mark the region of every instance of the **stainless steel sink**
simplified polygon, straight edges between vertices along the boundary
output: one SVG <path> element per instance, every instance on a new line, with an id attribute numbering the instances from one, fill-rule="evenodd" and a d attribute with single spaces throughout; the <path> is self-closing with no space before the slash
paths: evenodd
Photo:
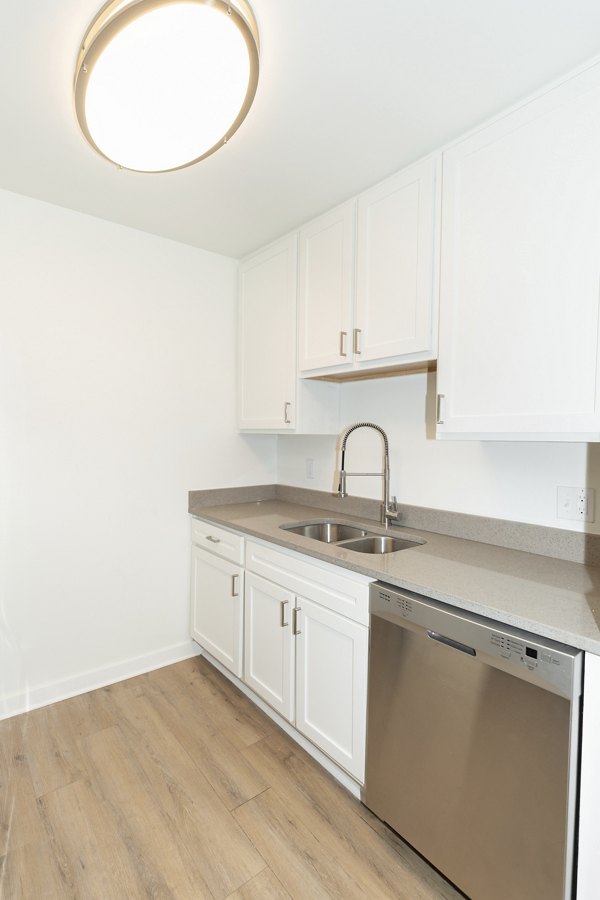
<path id="1" fill-rule="evenodd" d="M 352 540 L 347 540 L 339 544 L 340 547 L 362 553 L 375 554 L 384 554 L 417 547 L 426 542 L 419 540 L 409 540 L 402 538 L 386 535 L 366 535 L 368 536 Z"/>
<path id="2" fill-rule="evenodd" d="M 345 540 L 365 536 L 369 533 L 360 527 L 332 521 L 327 521 L 323 522 L 311 523 L 297 525 L 281 526 L 281 529 L 323 542 L 330 543 L 336 543 Z"/>
<path id="3" fill-rule="evenodd" d="M 353 524 L 331 520 L 320 520 L 315 522 L 295 523 L 279 526 L 283 530 L 322 542 L 336 545 L 341 548 L 367 554 L 382 554 L 391 553 L 420 546 L 426 542 L 421 539 L 387 534 L 380 534 L 371 531 L 358 524 Z"/>

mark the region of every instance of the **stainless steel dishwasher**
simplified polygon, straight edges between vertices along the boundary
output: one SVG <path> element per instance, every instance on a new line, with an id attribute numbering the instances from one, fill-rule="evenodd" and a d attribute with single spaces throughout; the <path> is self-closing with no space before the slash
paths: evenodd
<path id="1" fill-rule="evenodd" d="M 380 583 L 371 585 L 371 623 L 365 804 L 473 900 L 561 900 L 572 896 L 582 661 L 581 651 Z"/>

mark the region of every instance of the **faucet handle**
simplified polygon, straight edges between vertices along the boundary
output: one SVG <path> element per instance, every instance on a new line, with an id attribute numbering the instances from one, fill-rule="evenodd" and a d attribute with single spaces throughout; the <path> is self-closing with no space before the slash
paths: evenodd
<path id="1" fill-rule="evenodd" d="M 396 495 L 392 495 L 390 499 L 389 508 L 389 512 L 392 513 L 396 514 L 398 511 L 397 499 Z"/>

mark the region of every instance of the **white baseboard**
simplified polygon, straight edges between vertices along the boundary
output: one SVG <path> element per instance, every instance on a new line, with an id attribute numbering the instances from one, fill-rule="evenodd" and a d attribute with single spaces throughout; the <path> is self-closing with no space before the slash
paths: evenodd
<path id="1" fill-rule="evenodd" d="M 85 672 L 63 680 L 36 686 L 27 685 L 21 692 L 5 697 L 0 697 L 0 720 L 4 719 L 81 694 L 172 664 L 199 654 L 199 648 L 192 640 L 173 645 L 105 667 Z"/>

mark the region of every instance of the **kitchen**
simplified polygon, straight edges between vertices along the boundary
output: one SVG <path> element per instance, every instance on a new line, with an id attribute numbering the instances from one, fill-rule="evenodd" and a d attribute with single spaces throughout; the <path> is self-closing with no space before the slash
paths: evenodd
<path id="1" fill-rule="evenodd" d="M 344 161 L 340 146 L 324 172 L 321 158 L 333 138 L 330 128 L 312 149 L 313 174 L 300 179 L 274 165 L 291 153 L 300 128 L 293 126 L 260 144 L 265 160 L 246 177 L 242 129 L 223 154 L 237 153 L 235 191 L 241 207 L 231 210 L 231 195 L 216 222 L 197 207 L 212 198 L 211 179 L 230 177 L 229 161 L 218 154 L 176 177 L 176 188 L 162 175 L 149 188 L 147 178 L 103 167 L 81 140 L 72 118 L 70 87 L 76 47 L 96 10 L 93 4 L 61 5 L 60 28 L 42 3 L 33 16 L 30 5 L 13 9 L 15 35 L 3 55 L 2 223 L 2 394 L 2 716 L 9 716 L 188 657 L 194 650 L 189 638 L 187 491 L 193 489 L 279 483 L 331 492 L 337 462 L 335 437 L 238 433 L 236 419 L 236 286 L 238 259 L 375 183 L 580 64 L 595 53 L 598 22 L 585 3 L 550 22 L 547 9 L 531 7 L 528 31 L 516 4 L 484 22 L 464 14 L 462 51 L 474 44 L 467 25 L 488 37 L 487 53 L 497 43 L 498 68 L 488 76 L 479 55 L 473 61 L 491 94 L 489 102 L 439 131 L 430 145 L 414 143 L 408 158 L 400 153 L 402 134 L 388 150 L 361 136 L 364 158 L 380 157 L 352 184 L 347 171 L 359 164 L 359 147 Z M 435 441 L 425 431 L 435 393 L 430 372 L 340 385 L 341 426 L 365 419 L 384 426 L 390 438 L 392 489 L 401 504 L 445 510 L 597 535 L 598 523 L 567 520 L 557 515 L 557 486 L 598 489 L 600 457 L 593 442 Z M 194 210 L 204 229 L 199 247 L 184 234 L 184 217 L 167 239 L 159 220 L 177 220 L 177 199 L 192 191 L 194 177 L 204 177 Z M 282 65 L 268 22 L 282 26 L 276 4 L 253 4 L 262 29 L 261 90 L 267 90 L 269 66 Z M 503 94 L 499 90 L 518 51 L 521 71 L 536 46 L 542 57 L 538 70 Z M 381 39 L 381 26 L 356 4 L 347 40 Z M 246 181 L 251 180 L 277 224 L 260 223 Z M 349 482 L 349 492 L 378 499 L 381 485 Z M 30 120 L 10 88 L 21 83 L 34 105 Z M 305 23 L 323 36 L 338 21 L 333 7 L 328 18 Z M 504 23 L 504 33 L 523 43 L 505 49 L 489 35 Z M 456 94 L 472 92 L 470 76 L 455 71 Z M 290 206 L 294 179 L 313 197 Z M 367 444 L 358 454 L 370 466 L 378 445 Z M 39 72 L 62 67 L 56 78 L 39 85 Z M 258 129 L 266 100 L 244 125 Z M 228 239 L 236 213 L 245 225 Z M 39 65 L 33 66 L 25 49 L 34 47 Z M 127 221 L 126 200 L 139 218 Z M 540 20 L 549 30 L 540 41 Z"/>

